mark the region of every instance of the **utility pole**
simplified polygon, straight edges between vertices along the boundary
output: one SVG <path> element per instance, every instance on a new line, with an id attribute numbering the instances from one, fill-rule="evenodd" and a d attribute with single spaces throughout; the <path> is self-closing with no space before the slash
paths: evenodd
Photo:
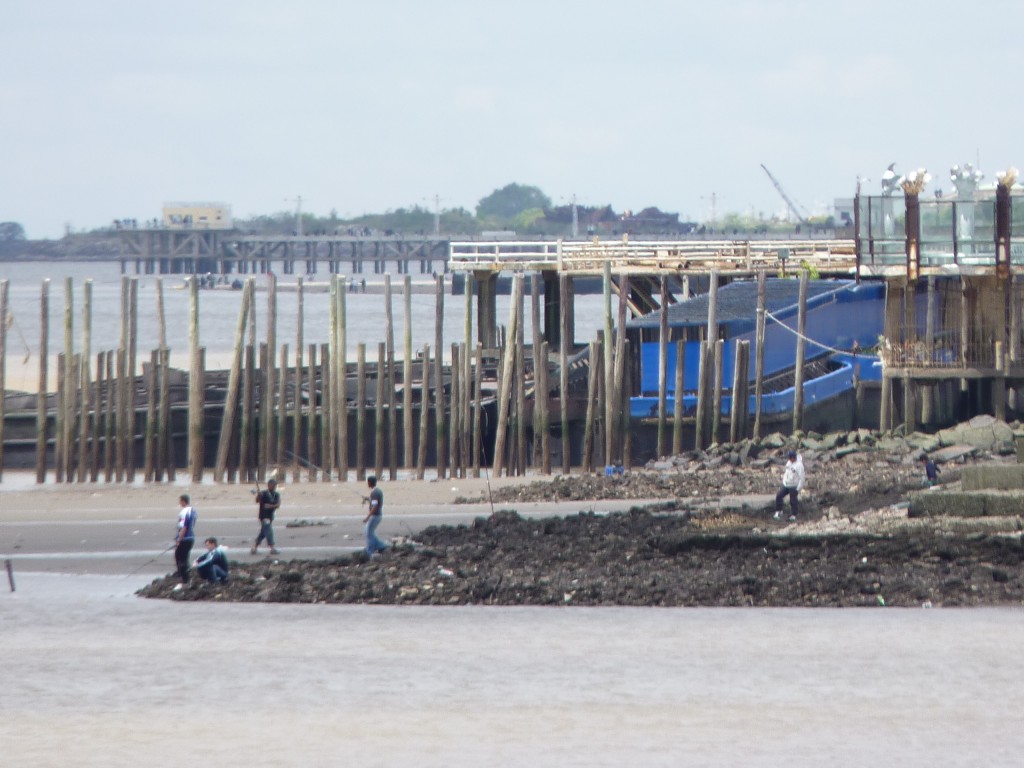
<path id="1" fill-rule="evenodd" d="M 574 239 L 578 238 L 579 234 L 578 211 L 576 199 L 576 195 L 573 193 L 572 200 L 572 228 L 571 232 Z"/>
<path id="2" fill-rule="evenodd" d="M 298 195 L 295 199 L 285 199 L 285 202 L 296 202 L 296 230 L 297 236 L 302 237 L 303 235 L 302 212 L 301 205 L 302 207 L 302 196 Z"/>
<path id="3" fill-rule="evenodd" d="M 434 199 L 435 205 L 434 228 L 434 235 L 439 237 L 440 231 L 440 215 L 439 206 L 440 200 L 439 195 L 435 193 Z"/>

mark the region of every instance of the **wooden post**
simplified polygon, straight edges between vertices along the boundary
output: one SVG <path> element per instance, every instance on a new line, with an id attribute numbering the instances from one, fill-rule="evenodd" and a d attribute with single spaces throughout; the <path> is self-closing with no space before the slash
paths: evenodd
<path id="1" fill-rule="evenodd" d="M 756 346 L 755 353 L 756 357 L 755 366 L 755 416 L 753 433 L 754 439 L 760 439 L 761 431 L 764 365 L 764 353 L 766 329 L 766 275 L 764 269 L 758 271 L 757 282 L 757 300 L 755 342 Z"/>
<path id="2" fill-rule="evenodd" d="M 598 330 L 598 349 L 603 355 L 598 362 L 597 387 L 597 408 L 595 414 L 594 450 L 595 456 L 595 468 L 599 470 L 608 463 L 606 453 L 606 428 L 605 419 L 608 411 L 607 404 L 607 397 L 608 391 L 603 348 L 605 344 L 604 330 Z"/>
<path id="3" fill-rule="evenodd" d="M 626 472 L 632 468 L 632 439 L 630 402 L 632 391 L 632 376 L 627 374 L 623 377 L 620 389 L 621 393 L 620 410 L 620 430 L 622 444 L 621 465 Z M 631 341 L 625 340 L 623 350 L 625 360 L 630 360 L 630 351 Z M 621 328 L 621 333 L 625 336 L 625 327 L 624 324 Z"/>
<path id="4" fill-rule="evenodd" d="M 321 355 L 323 362 L 323 389 L 322 394 L 324 426 L 323 431 L 324 441 L 323 445 L 324 469 L 331 473 L 338 474 L 338 427 L 340 423 L 337 412 L 339 395 L 339 379 L 337 361 L 339 341 L 338 334 L 338 314 L 339 310 L 338 293 L 339 276 L 334 271 L 336 264 L 330 262 L 331 272 L 329 290 L 329 343 L 321 348 Z"/>
<path id="5" fill-rule="evenodd" d="M 144 384 L 147 395 L 147 408 L 144 437 L 144 466 L 143 473 L 145 482 L 153 482 L 156 464 L 156 441 L 157 429 L 156 420 L 158 391 L 157 380 L 157 373 L 160 362 L 160 355 L 159 350 L 153 349 L 150 355 L 150 365 L 144 376 Z"/>
<path id="6" fill-rule="evenodd" d="M 93 281 L 87 278 L 83 284 L 83 304 L 82 347 L 81 356 L 82 360 L 81 373 L 83 396 L 83 410 L 80 426 L 80 436 L 81 448 L 79 456 L 78 479 L 80 483 L 85 481 L 90 469 L 89 455 L 92 449 L 86 450 L 86 446 L 90 445 L 91 424 L 96 420 L 91 406 L 92 394 L 92 387 L 90 375 L 90 367 L 92 356 L 91 348 L 92 296 Z M 4 390 L 0 383 L 0 393 Z"/>
<path id="7" fill-rule="evenodd" d="M 398 452 L 395 362 L 395 350 L 391 277 L 389 273 L 384 275 L 386 335 L 386 352 L 387 358 L 385 386 L 387 426 L 387 456 L 390 479 L 397 480 Z"/>
<path id="8" fill-rule="evenodd" d="M 935 276 L 928 276 L 927 283 L 926 323 L 925 336 L 925 347 L 927 351 L 927 365 L 931 365 L 934 359 L 935 350 L 936 293 Z M 935 421 L 934 392 L 933 387 L 925 385 L 921 392 L 921 398 L 922 422 L 926 425 L 932 425 Z"/>
<path id="9" fill-rule="evenodd" d="M 338 394 L 337 416 L 338 420 L 338 467 L 339 479 L 343 482 L 347 482 L 349 467 L 348 438 L 349 430 L 347 398 L 347 312 L 346 281 L 342 278 L 339 282 L 338 300 L 339 304 L 338 317 L 338 348 L 336 366 L 336 374 Z"/>
<path id="10" fill-rule="evenodd" d="M 472 273 L 466 272 L 465 277 L 464 341 L 463 358 L 464 375 L 463 380 L 463 412 L 461 417 L 463 429 L 463 444 L 462 448 L 464 476 L 468 476 L 469 469 L 471 465 L 472 435 L 471 398 L 472 390 L 473 324 L 472 324 L 474 280 Z"/>
<path id="11" fill-rule="evenodd" d="M 710 421 L 707 417 L 707 412 L 711 404 L 708 402 L 710 397 L 709 374 L 710 361 L 707 341 L 701 341 L 699 349 L 699 367 L 697 401 L 695 423 L 695 450 L 703 450 L 707 438 Z"/>
<path id="12" fill-rule="evenodd" d="M 891 429 L 892 409 L 892 377 L 883 369 L 881 384 L 879 428 L 880 431 L 887 431 Z"/>
<path id="13" fill-rule="evenodd" d="M 595 420 L 596 401 L 598 381 L 598 360 L 601 353 L 596 341 L 591 341 L 589 345 L 589 355 L 588 380 L 583 442 L 581 453 L 581 465 L 584 472 L 594 472 Z M 563 451 L 569 449 L 563 439 Z"/>
<path id="14" fill-rule="evenodd" d="M 253 468 L 256 457 L 255 446 L 253 441 L 254 427 L 253 415 L 254 411 L 255 385 L 255 348 L 253 344 L 246 344 L 243 372 L 239 460 L 239 482 L 250 482 L 256 478 Z M 250 313 L 255 303 L 250 299 Z"/>
<path id="15" fill-rule="evenodd" d="M 911 435 L 916 429 L 916 384 L 914 380 L 908 376 L 903 379 L 904 417 L 904 421 L 905 435 Z"/>
<path id="16" fill-rule="evenodd" d="M 9 312 L 8 308 L 9 296 L 9 280 L 0 280 L 0 481 L 2 481 L 4 465 L 3 447 L 4 441 L 5 406 L 3 396 L 6 391 L 6 336 Z"/>
<path id="17" fill-rule="evenodd" d="M 59 447 L 56 474 L 57 483 L 65 479 L 70 482 L 73 478 L 70 470 L 71 462 L 72 427 L 73 421 L 71 417 L 74 400 L 72 393 L 72 382 L 74 375 L 73 359 L 74 355 L 73 326 L 73 279 L 67 276 L 64 282 L 64 364 L 63 375 L 59 381 L 62 392 L 62 408 L 57 412 L 58 426 L 58 443 Z"/>
<path id="18" fill-rule="evenodd" d="M 609 397 L 611 404 L 611 416 L 607 429 L 615 434 L 611 443 L 614 451 L 611 462 L 623 466 L 624 458 L 623 453 L 625 446 L 621 409 L 624 384 L 626 330 L 625 326 L 627 305 L 629 294 L 629 275 L 620 275 L 617 329 L 615 340 L 615 356 L 613 386 L 613 390 Z"/>
<path id="19" fill-rule="evenodd" d="M 685 356 L 686 342 L 681 339 L 676 341 L 676 359 L 673 413 L 673 431 L 672 452 L 674 456 L 682 453 L 683 416 L 684 412 L 685 377 Z"/>
<path id="20" fill-rule="evenodd" d="M 159 441 L 158 467 L 164 471 L 169 481 L 174 481 L 176 477 L 176 470 L 172 429 L 170 414 L 170 379 L 169 375 L 170 363 L 170 350 L 166 348 L 161 348 L 159 359 L 160 380 L 158 443 Z M 160 479 L 159 473 L 156 479 Z"/>
<path id="21" fill-rule="evenodd" d="M 36 434 L 36 480 L 40 485 L 46 481 L 47 458 L 47 429 L 48 349 L 49 297 L 49 279 L 43 279 L 41 288 L 39 366 L 39 382 L 37 395 Z M 2 322 L 7 322 L 5 317 Z"/>
<path id="22" fill-rule="evenodd" d="M 803 391 L 805 356 L 806 310 L 808 283 L 808 275 L 807 270 L 802 270 L 800 276 L 798 310 L 798 321 L 796 347 L 796 355 L 794 389 L 793 430 L 795 432 L 802 429 L 803 421 L 804 395 Z"/>
<path id="23" fill-rule="evenodd" d="M 613 442 L 616 401 L 614 397 L 613 332 L 611 300 L 611 263 L 606 260 L 603 265 L 603 287 L 605 316 L 604 321 L 604 337 L 603 342 L 604 350 L 604 427 L 605 431 L 604 450 L 604 462 L 609 465 L 614 459 L 614 447 Z M 563 442 L 568 441 L 568 435 L 563 433 Z"/>
<path id="24" fill-rule="evenodd" d="M 570 430 L 568 410 L 569 405 L 568 382 L 568 358 L 569 350 L 573 343 L 570 325 L 570 308 L 568 304 L 569 291 L 568 276 L 563 273 L 559 275 L 560 321 L 561 322 L 559 348 L 559 393 L 562 451 L 562 475 L 569 475 L 571 471 L 571 456 L 569 434 Z"/>
<path id="25" fill-rule="evenodd" d="M 280 355 L 280 370 L 276 376 L 278 401 L 275 441 L 276 445 L 274 453 L 277 458 L 278 469 L 277 467 L 278 481 L 283 480 L 286 474 L 285 463 L 286 463 L 287 425 L 288 415 L 287 404 L 288 368 L 289 348 L 288 344 L 282 344 Z"/>
<path id="26" fill-rule="evenodd" d="M 135 437 L 136 433 L 136 405 L 137 389 L 135 381 L 137 366 L 138 328 L 138 277 L 132 277 L 129 281 L 129 329 L 127 350 L 126 405 L 127 414 L 126 423 L 128 430 L 125 455 L 126 463 L 126 480 L 130 483 L 134 481 L 136 465 Z"/>
<path id="27" fill-rule="evenodd" d="M 540 321 L 540 277 L 536 272 L 531 278 L 531 351 L 532 355 L 534 402 L 532 423 L 533 435 L 532 445 L 535 467 L 541 463 L 538 459 L 541 454 L 540 440 L 541 436 L 539 403 L 540 399 L 541 338 Z"/>
<path id="28" fill-rule="evenodd" d="M 198 483 L 202 481 L 203 471 L 204 409 L 203 385 L 202 378 L 203 364 L 199 343 L 199 305 L 198 278 L 194 275 L 189 278 L 190 302 L 190 365 L 189 390 L 188 469 L 193 482 Z"/>
<path id="29" fill-rule="evenodd" d="M 64 456 L 63 429 L 65 405 L 64 380 L 66 366 L 64 353 L 60 352 L 57 356 L 55 411 L 54 458 L 55 482 L 59 483 L 64 481 Z"/>
<path id="30" fill-rule="evenodd" d="M 286 368 L 286 356 L 282 361 L 280 377 L 275 368 L 275 359 L 277 355 L 277 279 L 270 271 L 267 275 L 267 292 L 268 296 L 266 341 L 268 352 L 268 363 L 266 381 L 267 398 L 270 405 L 267 420 L 267 428 L 265 437 L 267 463 L 283 463 L 283 438 L 279 437 L 277 426 L 280 421 L 280 413 L 275 420 L 275 396 L 280 386 L 281 393 L 281 405 L 283 409 L 284 372 Z"/>
<path id="31" fill-rule="evenodd" d="M 90 425 L 90 452 L 88 461 L 89 465 L 89 476 L 90 482 L 97 482 L 99 474 L 100 440 L 102 417 L 102 404 L 101 395 L 104 378 L 104 364 L 105 354 L 101 352 L 96 354 L 96 374 L 92 390 L 92 407 L 93 415 Z"/>
<path id="32" fill-rule="evenodd" d="M 357 379 L 356 416 L 356 478 L 360 481 L 365 480 L 365 446 L 366 442 L 365 425 L 366 397 L 366 346 L 365 342 L 359 342 L 357 349 L 357 366 L 356 375 Z"/>
<path id="33" fill-rule="evenodd" d="M 420 418 L 419 425 L 419 439 L 417 455 L 416 476 L 417 480 L 423 480 L 425 476 L 425 470 L 428 442 L 427 436 L 428 432 L 428 425 L 430 389 L 430 344 L 424 345 L 422 357 Z"/>
<path id="34" fill-rule="evenodd" d="M 435 348 L 436 352 L 435 367 L 435 433 L 437 476 L 439 480 L 445 477 L 445 461 L 446 457 L 445 436 L 445 410 L 443 376 L 443 351 L 444 287 L 442 275 L 436 275 L 435 280 Z"/>
<path id="35" fill-rule="evenodd" d="M 104 355 L 105 385 L 104 452 L 104 482 L 109 483 L 113 480 L 114 462 L 114 446 L 115 398 L 116 381 L 114 375 L 114 350 L 108 350 Z"/>
<path id="36" fill-rule="evenodd" d="M 226 396 L 224 405 L 214 471 L 214 481 L 219 483 L 225 480 L 229 453 L 238 409 L 239 389 L 246 324 L 248 320 L 250 295 L 247 288 L 242 294 L 242 300 L 236 324 L 232 361 L 229 373 Z"/>
<path id="37" fill-rule="evenodd" d="M 723 379 L 724 357 L 724 342 L 721 338 L 715 342 L 713 353 L 714 357 L 714 380 L 712 393 L 711 436 L 712 444 L 719 442 L 721 426 L 722 399 L 724 384 Z"/>
<path id="38" fill-rule="evenodd" d="M 316 451 L 318 442 L 316 433 L 317 425 L 317 400 L 316 396 L 317 346 L 313 344 L 308 344 L 308 364 L 306 370 L 306 382 L 308 393 L 308 405 L 306 411 L 306 436 L 307 478 L 311 482 L 317 480 L 317 470 L 318 458 Z"/>
<path id="39" fill-rule="evenodd" d="M 524 336 L 524 305 L 525 299 L 523 290 L 520 294 L 516 310 L 517 314 L 516 331 L 514 339 L 516 351 L 516 374 L 514 379 L 516 403 L 516 431 L 515 435 L 517 448 L 516 455 L 517 474 L 522 475 L 526 473 L 527 454 L 525 408 L 525 359 Z"/>
<path id="40" fill-rule="evenodd" d="M 482 343 L 477 343 L 475 353 L 475 373 L 473 385 L 473 428 L 472 432 L 473 476 L 479 479 L 480 473 L 483 447 L 481 429 L 482 406 L 481 399 L 483 372 L 483 347 Z"/>
<path id="41" fill-rule="evenodd" d="M 737 443 L 741 438 L 740 422 L 742 411 L 741 397 L 742 381 L 742 343 L 736 342 L 734 353 L 734 368 L 731 394 L 729 439 L 731 443 Z"/>
<path id="42" fill-rule="evenodd" d="M 193 387 L 197 398 L 196 419 L 192 426 L 193 430 L 190 444 L 193 451 L 189 464 L 192 469 L 192 481 L 197 484 L 202 482 L 204 470 L 204 428 L 203 395 L 205 388 L 205 361 L 206 351 L 204 347 L 200 347 L 197 352 L 194 367 L 190 374 L 190 387 Z M 190 402 L 190 420 L 193 415 Z"/>
<path id="43" fill-rule="evenodd" d="M 495 476 L 500 476 L 505 466 L 505 446 L 507 430 L 507 421 L 511 396 L 511 379 L 514 367 L 515 343 L 508 343 L 505 347 L 498 396 L 498 406 L 493 466 Z M 514 274 L 512 281 L 511 298 L 509 316 L 508 333 L 514 341 L 518 314 L 517 308 L 522 291 L 522 278 L 521 274 Z"/>
<path id="44" fill-rule="evenodd" d="M 376 375 L 375 420 L 375 473 L 378 479 L 382 479 L 385 459 L 385 425 L 384 420 L 386 344 L 382 342 L 378 344 L 378 357 Z"/>
<path id="45" fill-rule="evenodd" d="M 658 396 L 657 413 L 658 417 L 657 432 L 657 443 L 656 452 L 659 457 L 664 457 L 668 449 L 667 442 L 667 366 L 668 344 L 668 321 L 667 312 L 668 297 L 667 276 L 661 275 L 660 280 L 659 344 L 658 387 Z"/>
<path id="46" fill-rule="evenodd" d="M 404 321 L 403 391 L 402 408 L 404 442 L 404 467 L 411 469 L 414 465 L 413 420 L 412 401 L 412 294 L 411 276 L 406 274 L 403 281 Z"/>
<path id="47" fill-rule="evenodd" d="M 460 476 L 461 464 L 460 444 L 461 422 L 461 359 L 459 355 L 459 346 L 456 342 L 451 344 L 451 408 L 449 454 L 449 465 L 452 478 Z"/>
<path id="48" fill-rule="evenodd" d="M 333 454 L 336 441 L 334 430 L 335 421 L 333 412 L 335 396 L 330 344 L 320 344 L 321 403 L 320 408 L 320 448 L 321 464 L 324 471 L 321 475 L 321 480 L 325 482 L 332 480 L 332 475 L 336 470 L 336 460 Z"/>
<path id="49" fill-rule="evenodd" d="M 549 420 L 549 374 L 548 367 L 549 345 L 548 341 L 541 341 L 539 380 L 540 378 L 539 389 L 535 390 L 535 408 L 540 411 L 539 426 L 541 437 L 541 469 L 543 474 L 551 475 L 550 427 Z"/>
<path id="50" fill-rule="evenodd" d="M 292 453 L 292 482 L 299 482 L 301 475 L 300 457 L 302 452 L 302 399 L 304 364 L 304 280 L 300 275 L 297 279 L 297 320 L 295 357 L 296 363 L 294 382 Z"/>

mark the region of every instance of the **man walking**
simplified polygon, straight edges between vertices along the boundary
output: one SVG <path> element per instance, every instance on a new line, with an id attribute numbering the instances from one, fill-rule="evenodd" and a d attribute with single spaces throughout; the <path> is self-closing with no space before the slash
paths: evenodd
<path id="1" fill-rule="evenodd" d="M 194 542 L 194 529 L 197 517 L 196 510 L 191 506 L 190 498 L 187 494 L 183 494 L 178 498 L 180 506 L 175 543 L 175 560 L 178 574 L 183 584 L 187 584 L 189 580 L 189 558 Z"/>
<path id="2" fill-rule="evenodd" d="M 798 510 L 798 494 L 803 488 L 805 476 L 802 458 L 795 450 L 789 450 L 788 459 L 784 468 L 781 486 L 776 496 L 774 519 L 780 521 L 784 499 L 788 494 L 790 501 L 790 511 L 789 522 L 796 522 Z"/>
<path id="3" fill-rule="evenodd" d="M 376 530 L 382 519 L 383 501 L 383 493 L 377 486 L 376 476 L 371 475 L 367 477 L 367 485 L 371 490 L 368 498 L 369 506 L 369 511 L 364 520 L 366 527 L 366 554 L 371 557 L 376 553 L 387 549 L 387 545 L 377 537 Z"/>
<path id="4" fill-rule="evenodd" d="M 251 549 L 251 554 L 256 554 L 260 544 L 265 539 L 270 547 L 270 555 L 279 554 L 279 550 L 275 546 L 275 540 L 273 528 L 273 523 L 276 511 L 281 505 L 280 493 L 276 491 L 277 485 L 276 479 L 272 478 L 267 481 L 267 489 L 259 492 L 255 500 L 259 504 L 258 516 L 260 523 L 260 531 Z"/>

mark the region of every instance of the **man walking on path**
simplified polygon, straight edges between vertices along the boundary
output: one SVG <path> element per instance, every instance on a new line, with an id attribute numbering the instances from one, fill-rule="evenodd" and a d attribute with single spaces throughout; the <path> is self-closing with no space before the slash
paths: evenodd
<path id="1" fill-rule="evenodd" d="M 270 554 L 279 554 L 279 550 L 275 546 L 273 523 L 276 511 L 281 505 L 280 493 L 276 490 L 277 484 L 276 479 L 271 478 L 267 482 L 267 489 L 262 491 L 257 494 L 256 500 L 259 505 L 258 517 L 261 525 L 259 533 L 251 549 L 251 554 L 256 554 L 260 544 L 265 539 L 270 547 Z"/>
<path id="2" fill-rule="evenodd" d="M 371 490 L 368 498 L 369 506 L 369 511 L 364 520 L 366 527 L 366 554 L 371 557 L 377 552 L 387 550 L 387 545 L 377 537 L 376 530 L 382 519 L 383 501 L 383 492 L 377 487 L 377 478 L 371 474 L 367 479 L 367 485 Z"/>
<path id="3" fill-rule="evenodd" d="M 175 560 L 178 574 L 183 584 L 187 584 L 189 580 L 189 558 L 194 542 L 194 529 L 197 517 L 196 511 L 191 505 L 189 496 L 184 494 L 179 497 L 180 506 L 175 544 Z"/>
<path id="4" fill-rule="evenodd" d="M 798 493 L 803 489 L 805 476 L 802 458 L 796 451 L 792 450 L 788 454 L 788 459 L 783 470 L 782 484 L 776 496 L 775 512 L 773 518 L 780 521 L 785 496 L 789 495 L 790 503 L 790 511 L 789 522 L 796 522 L 798 510 Z"/>

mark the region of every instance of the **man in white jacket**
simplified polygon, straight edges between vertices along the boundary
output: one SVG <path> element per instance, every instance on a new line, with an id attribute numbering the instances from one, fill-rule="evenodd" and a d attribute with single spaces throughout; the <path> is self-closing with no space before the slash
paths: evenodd
<path id="1" fill-rule="evenodd" d="M 788 454 L 788 459 L 784 468 L 781 486 L 776 496 L 776 510 L 772 519 L 780 520 L 782 511 L 784 498 L 789 495 L 791 512 L 788 521 L 796 522 L 798 509 L 798 493 L 803 489 L 805 477 L 804 468 L 801 456 L 792 449 Z"/>

